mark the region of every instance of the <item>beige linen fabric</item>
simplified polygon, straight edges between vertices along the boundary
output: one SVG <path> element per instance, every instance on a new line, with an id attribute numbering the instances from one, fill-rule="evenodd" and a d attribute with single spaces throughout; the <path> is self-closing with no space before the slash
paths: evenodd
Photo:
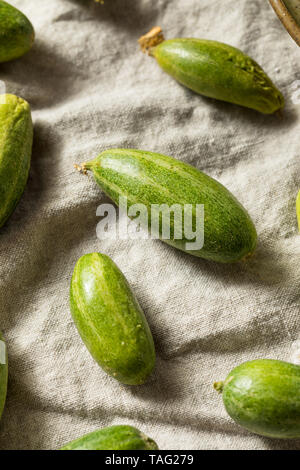
<path id="1" fill-rule="evenodd" d="M 300 185 L 299 170 L 300 101 L 295 89 L 300 78 L 300 51 L 285 31 L 266 0 L 107 0 L 103 6 L 87 0 L 10 0 L 29 16 L 35 26 L 37 38 L 33 50 L 21 60 L 0 65 L 0 79 L 6 82 L 8 92 L 17 94 L 29 101 L 32 107 L 35 132 L 31 171 L 26 190 L 14 214 L 0 233 L 0 327 L 7 341 L 9 354 L 9 382 L 7 402 L 0 427 L 0 449 L 55 449 L 69 441 L 103 426 L 126 423 L 136 426 L 155 439 L 162 449 L 300 449 L 300 441 L 281 441 L 265 439 L 251 434 L 236 425 L 226 414 L 221 397 L 211 388 L 214 380 L 222 380 L 233 367 L 244 361 L 259 358 L 274 358 L 289 360 L 293 352 L 292 344 L 300 337 L 299 305 L 300 248 L 296 225 L 295 200 Z M 96 236 L 96 206 L 108 200 L 92 180 L 75 172 L 73 164 L 90 159 L 109 147 L 139 148 L 168 154 L 190 163 L 219 180 L 233 192 L 249 211 L 257 227 L 260 241 L 256 256 L 247 264 L 219 265 L 191 257 L 155 240 L 135 241 L 98 240 Z M 74 264 L 82 254 L 98 250 L 110 255 L 127 277 L 145 312 L 153 332 L 157 350 L 157 369 L 147 384 L 138 388 L 123 386 L 107 376 L 92 359 L 80 339 L 69 312 L 68 291 Z M 139 52 L 137 38 L 158 23 L 168 38 L 193 36 L 219 40 L 240 48 L 258 61 L 284 93 L 287 103 L 283 118 L 264 116 L 247 109 L 203 98 L 182 87 L 162 72 L 153 60 Z"/>

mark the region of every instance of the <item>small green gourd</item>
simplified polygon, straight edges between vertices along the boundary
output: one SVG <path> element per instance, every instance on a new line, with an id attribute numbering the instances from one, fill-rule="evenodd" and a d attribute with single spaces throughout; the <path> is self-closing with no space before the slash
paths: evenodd
<path id="1" fill-rule="evenodd" d="M 222 394 L 225 407 L 230 417 L 237 423 L 253 433 L 273 438 L 284 439 L 300 439 L 300 366 L 277 360 L 264 359 L 245 362 L 231 371 L 224 382 L 216 382 L 213 387 Z"/>
<path id="2" fill-rule="evenodd" d="M 140 450 L 157 450 L 158 448 L 156 443 L 137 429 L 128 425 L 114 425 L 116 426 L 107 427 L 93 432 L 71 442 L 59 450 Z"/>
<path id="3" fill-rule="evenodd" d="M 230 263 L 245 259 L 253 254 L 257 243 L 257 234 L 253 222 L 244 208 L 228 190 L 218 182 L 195 168 L 185 163 L 164 155 L 141 150 L 125 149 L 111 149 L 103 152 L 92 161 L 76 166 L 82 172 L 92 171 L 96 182 L 115 203 L 119 205 L 121 197 L 127 199 L 127 209 L 136 204 L 142 204 L 148 214 L 148 228 L 150 232 L 153 227 L 151 216 L 154 208 L 158 210 L 162 209 L 160 214 L 158 236 L 169 245 L 195 256 L 223 263 Z M 203 228 L 204 239 L 202 248 L 196 244 L 190 245 L 191 240 L 186 233 L 185 224 L 187 217 L 184 209 L 191 207 L 191 218 L 193 230 L 189 233 L 199 235 Z M 179 228 L 174 216 L 169 218 L 169 234 L 164 235 L 166 208 L 170 208 L 175 205 L 179 208 L 181 217 Z M 202 228 L 197 222 L 201 219 L 197 215 L 197 206 L 204 206 L 204 223 Z M 180 226 L 182 236 L 177 235 Z"/>
<path id="4" fill-rule="evenodd" d="M 284 100 L 283 96 L 260 66 L 251 58 L 239 50 L 226 44 L 209 40 L 188 38 L 165 40 L 161 28 L 155 27 L 147 34 L 140 38 L 139 42 L 143 51 L 155 58 L 164 71 L 170 75 L 183 85 L 201 95 L 232 103 L 256 110 L 265 114 L 271 114 L 284 108 Z"/>
<path id="5" fill-rule="evenodd" d="M 35 35 L 33 26 L 27 17 L 19 10 L 3 0 L 0 0 L 0 63 L 10 61 L 19 58 L 28 52 L 31 48 L 33 44 Z"/>
<path id="6" fill-rule="evenodd" d="M 33 137 L 33 129 L 30 106 L 26 101 L 14 95 L 0 95 L 0 227 L 2 227 L 13 212 L 23 193 L 27 182 L 30 167 Z"/>
<path id="7" fill-rule="evenodd" d="M 114 262 L 106 255 L 99 253 L 91 253 L 81 257 L 76 264 L 72 278 L 70 293 L 70 306 L 73 319 L 80 335 L 87 348 L 92 356 L 105 372 L 124 384 L 133 385 L 140 385 L 144 383 L 152 372 L 155 364 L 155 350 L 152 335 L 146 319 L 126 279 Z"/>

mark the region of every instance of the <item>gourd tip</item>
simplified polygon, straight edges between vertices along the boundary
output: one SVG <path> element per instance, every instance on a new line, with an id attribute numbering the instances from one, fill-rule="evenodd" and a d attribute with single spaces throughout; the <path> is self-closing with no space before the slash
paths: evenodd
<path id="1" fill-rule="evenodd" d="M 281 109 L 278 109 L 275 113 L 275 115 L 278 119 L 283 120 L 283 116 L 284 116 L 282 107 Z"/>
<path id="2" fill-rule="evenodd" d="M 143 53 L 148 53 L 150 56 L 151 52 L 151 49 L 156 46 L 163 42 L 165 39 L 162 30 L 159 26 L 155 26 L 146 34 L 139 38 L 138 42 L 139 42 L 141 48 Z"/>
<path id="3" fill-rule="evenodd" d="M 249 259 L 253 257 L 254 252 L 249 252 L 248 254 L 243 257 L 241 261 L 243 262 L 247 262 Z"/>
<path id="4" fill-rule="evenodd" d="M 82 174 L 87 175 L 87 168 L 86 168 L 84 163 L 79 165 L 78 164 L 74 164 L 74 168 Z"/>
<path id="5" fill-rule="evenodd" d="M 222 381 L 218 381 L 220 382 L 215 382 L 213 385 L 214 389 L 219 393 L 222 393 L 223 391 L 224 386 L 224 382 Z"/>

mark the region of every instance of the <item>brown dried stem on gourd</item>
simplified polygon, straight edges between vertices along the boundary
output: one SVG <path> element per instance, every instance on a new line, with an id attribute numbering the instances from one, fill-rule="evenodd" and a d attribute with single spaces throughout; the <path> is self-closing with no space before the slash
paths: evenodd
<path id="1" fill-rule="evenodd" d="M 87 170 L 84 163 L 80 165 L 76 164 L 74 164 L 74 168 L 82 174 L 85 175 L 87 175 Z"/>
<path id="2" fill-rule="evenodd" d="M 283 110 L 281 109 L 280 109 L 275 112 L 275 116 L 280 120 L 282 120 L 284 116 Z"/>
<path id="3" fill-rule="evenodd" d="M 255 251 L 254 249 L 252 252 L 250 252 L 244 256 L 241 260 L 243 262 L 247 262 L 251 259 L 253 258 Z"/>
<path id="4" fill-rule="evenodd" d="M 162 30 L 159 26 L 156 26 L 151 29 L 148 33 L 141 37 L 138 41 L 140 45 L 143 52 L 146 53 L 150 54 L 151 49 L 161 43 L 165 40 Z"/>
<path id="5" fill-rule="evenodd" d="M 219 393 L 222 393 L 224 388 L 224 382 L 222 381 L 218 382 L 215 382 L 213 385 L 214 389 Z"/>

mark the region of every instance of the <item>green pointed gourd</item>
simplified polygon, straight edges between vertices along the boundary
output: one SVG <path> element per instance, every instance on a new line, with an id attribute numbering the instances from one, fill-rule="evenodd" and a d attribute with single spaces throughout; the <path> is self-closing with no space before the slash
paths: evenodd
<path id="1" fill-rule="evenodd" d="M 283 439 L 300 438 L 300 366 L 277 360 L 254 360 L 240 365 L 232 370 L 224 382 L 216 382 L 214 386 L 216 390 L 222 393 L 224 405 L 230 417 L 241 426 L 254 433 L 264 436 Z"/>
<path id="2" fill-rule="evenodd" d="M 31 48 L 33 44 L 35 35 L 33 27 L 28 18 L 19 10 L 3 0 L 0 0 L 0 63 L 16 59 L 27 53 Z"/>
<path id="3" fill-rule="evenodd" d="M 8 361 L 7 354 L 6 345 L 1 333 L 0 334 L 0 418 L 1 418 L 5 404 L 7 391 L 8 371 Z"/>
<path id="4" fill-rule="evenodd" d="M 156 443 L 137 429 L 128 425 L 116 425 L 95 431 L 69 443 L 59 450 L 157 450 L 158 448 Z"/>
<path id="5" fill-rule="evenodd" d="M 29 103 L 14 95 L 0 95 L 0 227 L 2 227 L 14 210 L 24 191 L 27 181 L 30 167 L 33 136 L 33 128 Z"/>
<path id="6" fill-rule="evenodd" d="M 227 189 L 215 180 L 190 165 L 161 154 L 131 149 L 112 149 L 103 152 L 93 160 L 76 167 L 83 172 L 92 171 L 97 183 L 116 204 L 120 204 L 120 198 L 127 198 L 127 209 L 136 204 L 142 204 L 147 211 L 148 217 L 148 230 L 153 229 L 152 218 L 153 211 L 157 214 L 162 209 L 159 215 L 158 228 L 158 235 L 163 241 L 176 248 L 195 256 L 223 263 L 235 262 L 251 256 L 255 249 L 257 241 L 257 235 L 254 225 L 245 209 Z M 175 205 L 179 209 L 181 218 L 176 219 L 171 214 L 168 222 L 167 211 Z M 202 205 L 204 209 L 204 229 L 196 208 Z M 190 218 L 192 230 L 187 232 L 185 224 L 188 220 L 188 207 L 191 207 Z M 200 242 L 198 248 L 196 238 L 200 239 L 202 231 L 204 236 L 202 249 Z M 181 236 L 178 232 L 181 227 Z M 195 237 L 194 241 L 191 236 Z"/>
<path id="7" fill-rule="evenodd" d="M 105 372 L 124 384 L 133 385 L 143 384 L 154 369 L 155 361 L 155 350 L 152 335 L 146 319 L 126 279 L 114 262 L 108 256 L 98 253 L 83 255 L 76 264 L 71 282 L 70 297 L 70 306 L 73 319 L 82 339 L 92 356 Z"/>
<path id="8" fill-rule="evenodd" d="M 143 51 L 154 57 L 163 70 L 183 85 L 197 93 L 205 96 L 251 108 L 265 114 L 271 114 L 284 108 L 284 100 L 283 96 L 260 66 L 250 57 L 234 47 L 215 41 L 191 38 L 184 38 L 165 40 L 160 27 L 154 27 L 146 36 L 141 37 L 139 41 Z"/>

